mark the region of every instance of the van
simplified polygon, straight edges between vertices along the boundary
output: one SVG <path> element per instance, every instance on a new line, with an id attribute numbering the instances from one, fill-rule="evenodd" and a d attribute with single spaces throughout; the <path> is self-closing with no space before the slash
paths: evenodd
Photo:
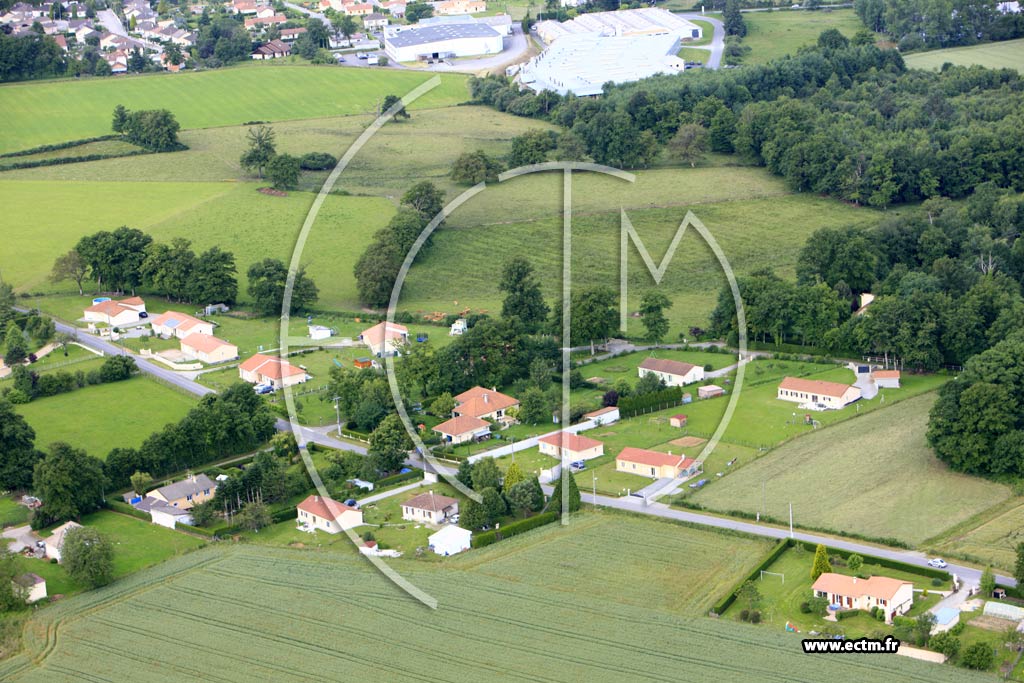
<path id="1" fill-rule="evenodd" d="M 367 57 L 367 65 L 379 65 L 379 58 L 377 54 L 372 54 Z"/>

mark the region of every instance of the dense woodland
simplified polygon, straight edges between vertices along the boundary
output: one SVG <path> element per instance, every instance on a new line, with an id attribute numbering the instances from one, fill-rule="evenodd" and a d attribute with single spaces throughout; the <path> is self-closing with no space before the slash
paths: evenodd
<path id="1" fill-rule="evenodd" d="M 901 50 L 919 49 L 924 47 L 935 48 L 969 45 L 984 41 L 1013 39 L 1024 35 L 1024 15 L 1010 13 L 1002 14 L 997 10 L 997 0 L 855 0 L 854 8 L 863 23 L 874 31 L 885 33 L 898 43 Z"/>

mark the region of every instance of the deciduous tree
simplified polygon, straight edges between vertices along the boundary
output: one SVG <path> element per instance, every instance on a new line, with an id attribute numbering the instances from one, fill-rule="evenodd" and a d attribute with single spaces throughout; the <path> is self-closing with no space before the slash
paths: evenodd
<path id="1" fill-rule="evenodd" d="M 93 527 L 72 528 L 66 532 L 61 550 L 61 564 L 73 580 L 90 588 L 95 588 L 108 584 L 113 578 L 113 570 L 114 548 L 110 541 Z"/>

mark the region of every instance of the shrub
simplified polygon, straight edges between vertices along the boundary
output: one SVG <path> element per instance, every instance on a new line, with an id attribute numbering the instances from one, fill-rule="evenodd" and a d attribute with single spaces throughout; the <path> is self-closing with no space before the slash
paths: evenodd
<path id="1" fill-rule="evenodd" d="M 806 600 L 800 604 L 800 612 L 804 614 L 808 614 L 812 612 L 809 604 Z"/>
<path id="2" fill-rule="evenodd" d="M 965 649 L 960 657 L 961 664 L 967 668 L 978 670 L 986 670 L 992 667 L 994 660 L 993 650 L 991 646 L 984 642 L 976 642 Z"/>
<path id="3" fill-rule="evenodd" d="M 749 619 L 751 623 L 756 624 L 760 623 L 761 619 L 761 614 L 759 610 L 754 610 L 750 612 Z"/>
<path id="4" fill-rule="evenodd" d="M 934 587 L 941 587 L 943 583 L 943 581 L 937 577 L 931 579 L 931 585 Z"/>
<path id="5" fill-rule="evenodd" d="M 745 622 L 749 620 L 750 616 L 750 610 L 746 609 L 742 609 L 739 616 L 741 620 Z"/>
<path id="6" fill-rule="evenodd" d="M 559 519 L 559 512 L 546 512 L 518 521 L 510 523 L 497 530 L 475 534 L 470 541 L 473 548 L 485 547 L 496 542 L 525 532 L 538 527 L 554 522 Z"/>
<path id="7" fill-rule="evenodd" d="M 851 609 L 849 610 L 842 610 L 838 611 L 835 615 L 837 620 L 840 621 L 845 619 L 850 618 L 862 613 L 862 610 L 856 609 Z"/>
<path id="8" fill-rule="evenodd" d="M 330 154 L 322 152 L 312 152 L 304 155 L 300 158 L 300 167 L 304 170 L 326 170 L 334 167 L 338 160 Z"/>

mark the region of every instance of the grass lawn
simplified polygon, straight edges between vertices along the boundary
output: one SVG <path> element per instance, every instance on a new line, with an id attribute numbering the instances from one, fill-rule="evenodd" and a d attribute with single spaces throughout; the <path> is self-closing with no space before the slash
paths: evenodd
<path id="1" fill-rule="evenodd" d="M 360 534 L 368 530 L 372 532 L 377 541 L 385 547 L 402 551 L 405 557 L 412 558 L 418 547 L 427 548 L 427 538 L 440 528 L 403 520 L 401 506 L 403 502 L 425 491 L 416 489 L 392 496 L 362 507 L 366 526 L 357 528 L 356 532 Z M 428 486 L 435 494 L 461 499 L 453 487 L 443 482 L 439 482 Z M 441 560 L 440 557 L 431 552 L 425 552 L 422 557 Z"/>
<path id="2" fill-rule="evenodd" d="M 684 46 L 678 51 L 677 56 L 688 62 L 690 61 L 706 63 L 711 54 L 710 49 L 704 49 L 697 47 Z"/>
<path id="3" fill-rule="evenodd" d="M 810 571 L 814 556 L 813 551 L 790 548 L 766 569 L 785 576 L 766 575 L 756 583 L 761 595 L 762 628 L 769 630 L 782 630 L 789 621 L 803 633 L 812 630 L 820 631 L 829 623 L 817 615 L 800 613 L 800 604 L 812 598 Z M 937 598 L 933 595 L 924 596 L 923 590 L 949 590 L 949 584 L 938 587 L 933 586 L 930 578 L 864 562 L 859 574 L 866 576 L 884 576 L 913 582 L 915 588 L 923 592 L 915 592 L 915 602 L 908 616 L 913 616 L 936 604 Z M 891 627 L 865 614 L 842 620 L 837 625 L 845 631 L 848 638 L 864 637 L 876 630 L 891 632 Z M 721 615 L 725 619 L 738 620 L 740 611 L 748 606 L 736 601 Z M 853 576 L 853 572 L 842 566 L 833 566 L 833 572 Z"/>
<path id="4" fill-rule="evenodd" d="M 608 459 L 603 462 L 596 459 L 587 463 L 587 469 L 574 475 L 578 487 L 581 491 L 592 492 L 596 489 L 597 494 L 615 496 L 624 496 L 641 489 L 653 483 L 654 479 L 624 472 L 617 471 L 614 459 Z"/>
<path id="5" fill-rule="evenodd" d="M 374 69 L 250 63 L 230 68 L 175 74 L 156 74 L 126 78 L 51 81 L 4 85 L 0 115 L 6 123 L 0 134 L 0 151 L 7 152 L 45 144 L 106 134 L 109 130 L 111 112 L 115 103 L 121 103 L 130 109 L 165 108 L 174 112 L 183 129 L 241 124 L 253 120 L 275 121 L 374 112 L 381 93 L 405 94 L 436 74 Z M 463 75 L 441 75 L 442 85 L 416 102 L 411 108 L 419 109 L 448 106 L 468 99 Z"/>
<path id="6" fill-rule="evenodd" d="M 745 13 L 743 16 L 748 30 L 747 36 L 743 40 L 743 44 L 750 47 L 752 51 L 745 60 L 746 63 L 763 63 L 787 55 L 794 55 L 800 47 L 815 44 L 820 34 L 827 29 L 836 28 L 848 38 L 852 38 L 859 29 L 863 28 L 863 24 L 852 9 L 842 9 L 825 11 L 782 11 Z"/>
<path id="7" fill-rule="evenodd" d="M 60 348 L 55 349 L 28 367 L 32 372 L 44 374 L 48 372 L 60 370 L 71 372 L 82 370 L 87 371 L 102 364 L 102 358 L 96 354 L 76 344 L 69 344 L 66 349 L 67 355 Z M 0 380 L 0 387 L 4 381 L 8 381 L 9 377 Z"/>
<path id="8" fill-rule="evenodd" d="M 79 159 L 90 155 L 103 154 L 126 154 L 142 150 L 141 147 L 122 140 L 115 139 L 87 143 L 69 148 L 40 152 L 33 154 L 14 157 L 8 157 L 0 159 L 0 171 L 10 166 L 19 164 L 59 158 L 68 159 Z"/>
<path id="9" fill-rule="evenodd" d="M 102 459 L 115 447 L 137 447 L 151 434 L 169 423 L 177 422 L 195 405 L 192 398 L 147 378 L 139 376 L 126 381 L 85 387 L 65 394 L 36 400 L 16 407 L 36 432 L 36 444 L 43 448 L 56 441 L 64 441 Z"/>
<path id="10" fill-rule="evenodd" d="M 979 65 L 993 69 L 1008 68 L 1020 71 L 1024 70 L 1024 39 L 1013 40 L 908 54 L 904 58 L 908 67 L 932 70 L 938 70 L 946 62 L 962 66 Z"/>
<path id="11" fill-rule="evenodd" d="M 690 499 L 714 510 L 741 510 L 754 514 L 762 509 L 762 485 L 767 501 L 767 515 L 784 520 L 792 501 L 795 524 L 839 529 L 875 537 L 894 537 L 915 545 L 1009 497 L 1009 487 L 951 471 L 934 457 L 924 438 L 929 412 L 936 396 L 929 393 L 813 433 L 785 445 L 694 494 Z"/>
<path id="12" fill-rule="evenodd" d="M 558 464 L 558 459 L 548 455 L 540 453 L 539 449 L 535 447 L 494 459 L 500 470 L 504 473 L 513 462 L 517 463 L 527 477 L 539 476 L 541 470 L 549 469 Z"/>
<path id="13" fill-rule="evenodd" d="M 29 511 L 27 507 L 16 502 L 11 495 L 0 496 L 0 527 L 16 526 L 28 523 L 29 515 Z"/>

